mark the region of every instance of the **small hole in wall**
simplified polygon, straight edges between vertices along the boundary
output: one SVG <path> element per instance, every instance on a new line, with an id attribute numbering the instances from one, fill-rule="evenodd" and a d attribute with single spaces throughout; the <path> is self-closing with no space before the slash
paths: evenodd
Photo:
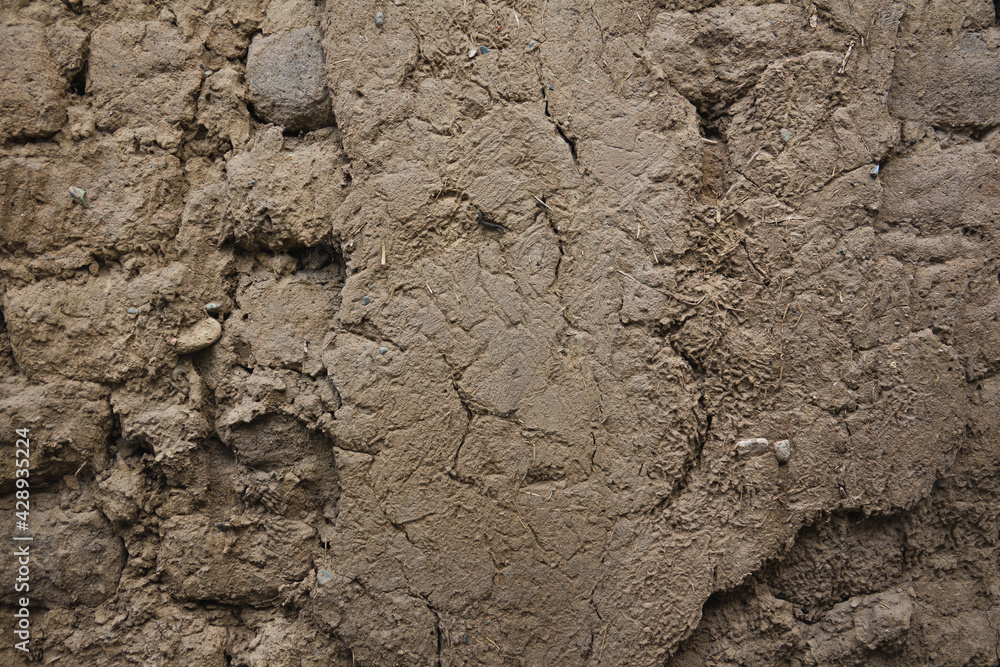
<path id="1" fill-rule="evenodd" d="M 332 266 L 339 269 L 344 262 L 339 246 L 328 243 L 321 243 L 316 246 L 292 250 L 287 253 L 297 260 L 296 271 L 318 271 Z"/>
<path id="2" fill-rule="evenodd" d="M 73 77 L 70 81 L 70 90 L 74 95 L 83 96 L 86 94 L 86 86 L 87 72 L 88 68 L 85 64 Z"/>

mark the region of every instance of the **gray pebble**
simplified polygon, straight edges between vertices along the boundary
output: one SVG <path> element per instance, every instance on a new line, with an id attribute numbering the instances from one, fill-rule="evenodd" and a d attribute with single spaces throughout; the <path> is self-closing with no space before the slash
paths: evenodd
<path id="1" fill-rule="evenodd" d="M 365 306 L 369 305 L 371 303 L 371 299 L 366 295 L 364 296 L 363 296 L 361 300 L 361 304 Z"/>
<path id="2" fill-rule="evenodd" d="M 375 15 L 375 20 L 376 26 L 381 27 L 384 23 L 384 16 L 383 12 L 379 11 Z"/>
<path id="3" fill-rule="evenodd" d="M 753 438 L 737 442 L 736 449 L 738 454 L 742 456 L 758 456 L 766 452 L 769 448 L 769 443 L 767 439 L 763 438 Z"/>
<path id="4" fill-rule="evenodd" d="M 219 310 L 222 304 L 213 302 L 205 305 L 205 310 L 212 312 Z"/>
<path id="5" fill-rule="evenodd" d="M 780 131 L 780 137 L 784 143 L 788 143 L 791 138 L 791 132 L 783 127 Z"/>
<path id="6" fill-rule="evenodd" d="M 378 348 L 378 351 L 381 356 L 382 355 L 386 354 L 388 352 L 388 348 L 383 346 L 382 346 Z"/>
<path id="7" fill-rule="evenodd" d="M 788 439 L 774 442 L 774 450 L 775 456 L 779 464 L 785 464 L 790 460 L 791 454 L 791 447 Z"/>
<path id="8" fill-rule="evenodd" d="M 139 309 L 134 307 L 132 307 L 127 309 L 128 314 L 133 315 L 135 315 L 139 313 Z"/>

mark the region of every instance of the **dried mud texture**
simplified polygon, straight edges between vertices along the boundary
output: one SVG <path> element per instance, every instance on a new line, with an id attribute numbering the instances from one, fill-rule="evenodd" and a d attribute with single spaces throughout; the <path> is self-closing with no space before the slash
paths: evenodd
<path id="1" fill-rule="evenodd" d="M 1000 474 L 1000 159 L 997 7 L 987 1 L 778 4 L 727 2 L 356 3 L 306 0 L 242 0 L 232 3 L 16 0 L 0 16 L 0 256 L 3 296 L 0 324 L 0 530 L 13 533 L 13 429 L 32 429 L 32 656 L 14 650 L 10 623 L 0 624 L 0 663 L 80 665 L 985 665 L 998 663 Z M 0 615 L 10 620 L 16 596 L 5 582 Z M 757 437 L 789 447 L 736 446 Z"/>

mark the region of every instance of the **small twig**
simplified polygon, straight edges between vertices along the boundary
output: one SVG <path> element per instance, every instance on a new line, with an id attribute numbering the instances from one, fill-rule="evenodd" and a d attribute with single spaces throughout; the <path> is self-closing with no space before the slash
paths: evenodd
<path id="1" fill-rule="evenodd" d="M 770 282 L 770 279 L 768 275 L 756 265 L 751 256 L 747 247 L 745 239 L 738 242 L 743 248 L 746 254 L 748 261 L 753 269 L 762 277 L 766 284 Z M 763 218 L 763 212 L 762 214 L 762 220 Z"/>
<path id="2" fill-rule="evenodd" d="M 599 661 L 602 659 L 607 637 L 607 632 L 611 624 L 613 623 L 619 613 L 617 611 L 613 617 L 609 620 L 604 629 L 602 639 L 599 656 Z"/>
<path id="3" fill-rule="evenodd" d="M 369 222 L 366 220 L 354 230 L 347 234 L 347 238 L 351 238 L 358 234 Z"/>
<path id="4" fill-rule="evenodd" d="M 497 644 L 488 636 L 483 633 L 483 637 L 500 652 L 501 655 L 503 655 L 503 652 Z"/>
<path id="5" fill-rule="evenodd" d="M 552 210 L 545 202 L 536 196 L 532 197 L 546 208 L 550 210 Z"/>
<path id="6" fill-rule="evenodd" d="M 838 74 L 844 74 L 846 70 L 846 66 L 849 58 L 855 45 L 855 41 L 853 39 L 849 45 L 841 64 L 840 68 L 838 70 Z"/>

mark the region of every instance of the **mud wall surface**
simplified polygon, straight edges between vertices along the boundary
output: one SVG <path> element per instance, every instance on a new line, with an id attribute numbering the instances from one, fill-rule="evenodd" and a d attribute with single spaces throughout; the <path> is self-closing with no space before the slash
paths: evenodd
<path id="1" fill-rule="evenodd" d="M 15 526 L 15 429 L 31 429 L 31 640 L 28 653 L 14 647 L 16 558 L 0 559 L 0 663 L 78 665 L 994 665 L 1000 662 L 998 532 L 1000 505 L 1000 35 L 995 4 L 982 0 L 826 0 L 818 3 L 404 0 L 376 3 L 300 0 L 189 1 L 7 0 L 0 11 L 0 378 L 0 534 L 9 546 Z"/>

